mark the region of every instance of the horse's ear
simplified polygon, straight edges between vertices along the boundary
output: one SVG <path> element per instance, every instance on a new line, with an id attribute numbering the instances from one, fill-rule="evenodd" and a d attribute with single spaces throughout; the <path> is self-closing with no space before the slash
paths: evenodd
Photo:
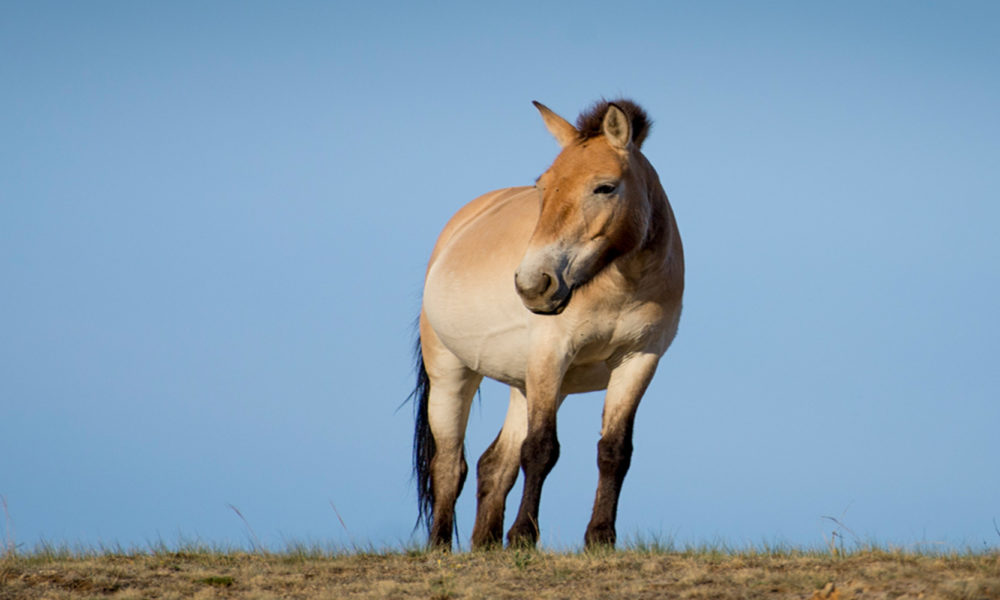
<path id="1" fill-rule="evenodd" d="M 603 120 L 602 127 L 603 132 L 608 142 L 613 146 L 619 149 L 624 149 L 631 141 L 632 133 L 629 119 L 622 109 L 612 103 L 609 104 Z"/>
<path id="2" fill-rule="evenodd" d="M 564 148 L 576 141 L 579 137 L 579 132 L 575 127 L 544 105 L 537 101 L 533 101 L 534 106 L 538 109 L 548 130 L 555 138 L 560 145 Z"/>

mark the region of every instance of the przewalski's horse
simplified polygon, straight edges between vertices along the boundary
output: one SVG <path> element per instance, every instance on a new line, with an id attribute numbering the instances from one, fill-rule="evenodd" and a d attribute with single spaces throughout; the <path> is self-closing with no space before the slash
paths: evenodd
<path id="1" fill-rule="evenodd" d="M 420 515 L 429 529 L 429 545 L 450 548 L 454 521 L 454 507 L 467 473 L 463 443 L 471 402 L 484 375 L 510 385 L 510 402 L 503 428 L 478 462 L 478 509 L 472 537 L 474 549 L 502 543 L 505 502 L 521 468 L 525 478 L 519 512 L 507 536 L 510 545 L 535 545 L 539 534 L 538 515 L 542 484 L 559 456 L 556 413 L 567 394 L 607 389 L 597 450 L 599 475 L 592 516 L 585 535 L 586 546 L 614 544 L 618 496 L 631 459 L 633 426 L 638 404 L 678 326 L 684 282 L 683 248 L 673 213 L 657 174 L 640 150 L 651 124 L 643 110 L 631 101 L 600 102 L 579 117 L 576 127 L 536 101 L 545 125 L 563 148 L 550 168 L 531 186 L 489 192 L 460 209 L 443 230 L 429 259 L 419 322 L 417 404 L 414 453 Z"/>

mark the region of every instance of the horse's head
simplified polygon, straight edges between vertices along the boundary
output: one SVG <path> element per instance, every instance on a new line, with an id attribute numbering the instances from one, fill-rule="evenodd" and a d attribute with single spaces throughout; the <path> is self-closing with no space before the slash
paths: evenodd
<path id="1" fill-rule="evenodd" d="M 631 102 L 623 100 L 615 103 L 603 102 L 581 115 L 575 127 L 540 103 L 535 103 L 548 129 L 563 148 L 552 166 L 535 181 L 541 203 L 540 215 L 524 256 L 515 273 L 515 286 L 525 306 L 534 313 L 557 314 L 566 307 L 575 289 L 585 284 L 613 260 L 641 246 L 650 228 L 651 209 L 646 178 L 650 168 L 638 150 L 648 131 L 649 122 L 643 110 Z"/>

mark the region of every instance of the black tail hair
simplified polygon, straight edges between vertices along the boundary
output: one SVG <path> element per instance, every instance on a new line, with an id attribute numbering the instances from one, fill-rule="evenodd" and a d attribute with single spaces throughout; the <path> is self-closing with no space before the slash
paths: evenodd
<path id="1" fill-rule="evenodd" d="M 415 355 L 417 378 L 415 387 L 409 398 L 416 400 L 414 405 L 415 421 L 413 448 L 413 470 L 417 485 L 418 515 L 415 528 L 419 527 L 422 521 L 429 533 L 432 524 L 433 516 L 434 494 L 431 481 L 431 462 L 437 449 L 430 427 L 428 417 L 428 403 L 430 391 L 430 382 L 423 359 L 421 341 L 418 334 L 415 345 Z"/>

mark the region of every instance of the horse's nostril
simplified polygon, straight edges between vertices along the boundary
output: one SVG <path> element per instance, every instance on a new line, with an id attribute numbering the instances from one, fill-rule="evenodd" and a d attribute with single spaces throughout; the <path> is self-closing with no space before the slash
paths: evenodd
<path id="1" fill-rule="evenodd" d="M 539 279 L 539 283 L 535 291 L 540 295 L 545 293 L 550 287 L 553 280 L 551 276 L 546 273 L 542 273 Z"/>

